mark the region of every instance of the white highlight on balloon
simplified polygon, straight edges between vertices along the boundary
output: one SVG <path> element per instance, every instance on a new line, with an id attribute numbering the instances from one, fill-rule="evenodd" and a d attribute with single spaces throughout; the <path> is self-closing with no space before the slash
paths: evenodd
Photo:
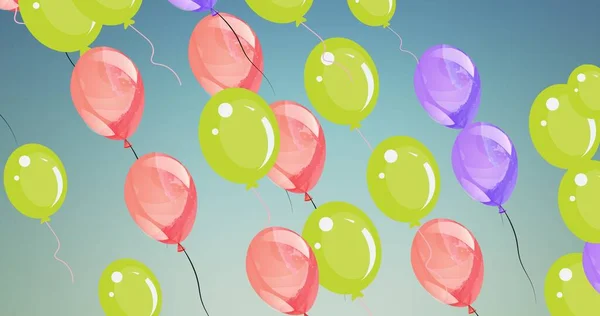
<path id="1" fill-rule="evenodd" d="M 556 295 L 558 299 L 559 297 L 559 299 L 563 297 L 563 293 L 562 292 L 558 292 Z"/>
<path id="2" fill-rule="evenodd" d="M 558 109 L 559 107 L 559 100 L 556 98 L 549 98 L 546 102 L 546 106 L 549 111 L 554 111 Z"/>
<path id="3" fill-rule="evenodd" d="M 30 165 L 31 161 L 30 157 L 28 156 L 21 156 L 18 161 L 20 166 L 23 167 L 28 167 Z"/>
<path id="4" fill-rule="evenodd" d="M 576 200 L 576 197 L 574 196 L 570 196 L 569 199 L 572 203 L 573 202 Z"/>
<path id="5" fill-rule="evenodd" d="M 15 175 L 14 178 L 15 181 L 19 181 L 20 179 L 21 178 L 17 175 Z"/>
<path id="6" fill-rule="evenodd" d="M 542 120 L 540 123 L 542 127 L 543 127 L 547 126 L 547 122 L 548 121 Z"/>
<path id="7" fill-rule="evenodd" d="M 34 7 L 32 8 L 36 10 L 40 8 L 40 4 L 38 2 L 34 2 L 32 6 Z"/>
<path id="8" fill-rule="evenodd" d="M 571 280 L 573 275 L 571 270 L 567 268 L 562 268 L 559 273 L 559 277 L 562 281 L 567 282 Z"/>
<path id="9" fill-rule="evenodd" d="M 215 129 L 212 129 L 212 135 L 216 135 L 215 136 L 219 134 L 219 130 L 217 128 L 213 128 Z"/>
<path id="10" fill-rule="evenodd" d="M 576 185 L 580 187 L 582 187 L 586 185 L 588 181 L 587 175 L 580 173 L 576 175 L 574 180 Z"/>
<path id="11" fill-rule="evenodd" d="M 321 76 L 317 76 L 316 79 L 317 82 L 322 82 L 323 81 L 323 77 Z"/>
<path id="12" fill-rule="evenodd" d="M 319 228 L 324 232 L 328 232 L 332 230 L 334 224 L 332 219 L 328 217 L 324 217 L 320 219 L 319 224 Z"/>
<path id="13" fill-rule="evenodd" d="M 396 151 L 391 149 L 389 150 L 388 150 L 384 153 L 384 157 L 385 161 L 389 163 L 393 163 L 397 161 L 398 157 L 398 155 Z"/>
<path id="14" fill-rule="evenodd" d="M 314 247 L 316 247 L 314 248 L 318 250 L 321 249 L 321 244 L 319 243 L 315 243 Z"/>
<path id="15" fill-rule="evenodd" d="M 121 272 L 116 271 L 111 274 L 111 280 L 115 283 L 119 283 L 123 280 L 123 276 Z"/>
<path id="16" fill-rule="evenodd" d="M 222 118 L 227 118 L 231 116 L 233 112 L 233 108 L 231 104 L 227 103 L 221 103 L 218 108 L 218 112 L 219 116 L 224 117 Z"/>
<path id="17" fill-rule="evenodd" d="M 114 292 L 109 292 L 108 296 L 109 294 L 109 297 L 112 297 L 110 298 L 114 297 Z"/>
<path id="18" fill-rule="evenodd" d="M 335 60 L 335 56 L 330 52 L 324 52 L 321 57 L 321 61 L 325 66 L 329 66 L 333 64 Z"/>
<path id="19" fill-rule="evenodd" d="M 379 179 L 384 179 L 385 178 L 385 174 L 383 173 L 379 173 L 378 175 Z"/>
<path id="20" fill-rule="evenodd" d="M 581 73 L 577 75 L 577 79 L 579 82 L 583 82 L 587 79 L 586 78 L 585 74 L 584 74 Z"/>

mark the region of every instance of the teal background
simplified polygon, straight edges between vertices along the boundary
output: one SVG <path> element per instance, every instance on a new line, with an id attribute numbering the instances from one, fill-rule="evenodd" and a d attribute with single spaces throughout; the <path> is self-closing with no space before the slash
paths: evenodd
<path id="1" fill-rule="evenodd" d="M 548 166 L 533 149 L 528 133 L 528 112 L 535 95 L 548 85 L 565 82 L 571 70 L 582 63 L 599 63 L 597 31 L 600 27 L 594 0 L 566 1 L 551 0 L 459 1 L 400 1 L 391 26 L 405 37 L 405 47 L 420 56 L 429 46 L 444 43 L 459 47 L 471 56 L 480 70 L 483 88 L 481 108 L 476 120 L 497 124 L 512 137 L 520 157 L 520 176 L 514 195 L 506 206 L 520 235 L 523 257 L 538 290 L 538 301 L 535 305 L 528 283 L 518 264 L 513 237 L 508 224 L 503 225 L 496 210 L 473 202 L 459 187 L 451 169 L 450 151 L 457 132 L 434 124 L 417 102 L 412 86 L 415 60 L 398 50 L 398 41 L 388 30 L 366 27 L 354 19 L 344 1 L 316 1 L 308 15 L 308 25 L 325 37 L 350 37 L 369 51 L 379 69 L 381 84 L 379 103 L 370 117 L 363 122 L 362 131 L 373 145 L 392 135 L 410 135 L 422 141 L 434 154 L 441 168 L 441 195 L 436 208 L 428 218 L 444 217 L 460 221 L 474 233 L 483 248 L 486 272 L 482 293 L 474 305 L 481 316 L 548 315 L 542 294 L 544 277 L 551 264 L 563 254 L 581 251 L 583 244 L 567 230 L 557 210 L 556 193 L 563 171 Z M 88 129 L 73 108 L 68 87 L 72 68 L 64 55 L 49 50 L 36 42 L 23 25 L 15 25 L 11 12 L 0 12 L 1 112 L 11 121 L 20 142 L 37 142 L 52 148 L 62 159 L 68 171 L 70 188 L 64 206 L 52 219 L 52 225 L 63 241 L 60 257 L 72 264 L 77 282 L 73 285 L 65 268 L 52 258 L 57 244 L 47 228 L 15 211 L 2 193 L 0 203 L 0 314 L 8 316 L 90 316 L 103 315 L 97 296 L 97 281 L 105 266 L 117 258 L 128 257 L 142 261 L 154 271 L 162 284 L 164 316 L 202 315 L 193 275 L 184 255 L 145 236 L 129 216 L 123 200 L 124 179 L 134 157 L 122 144 L 99 137 Z M 146 108 L 140 128 L 131 140 L 140 155 L 154 151 L 167 153 L 181 160 L 195 178 L 199 194 L 198 217 L 193 231 L 184 244 L 198 267 L 206 302 L 212 316 L 279 315 L 260 300 L 250 287 L 245 274 L 245 253 L 251 238 L 265 226 L 266 213 L 255 197 L 242 186 L 226 182 L 213 173 L 203 159 L 197 140 L 197 126 L 200 113 L 208 97 L 190 72 L 187 59 L 188 40 L 194 26 L 205 14 L 181 12 L 165 1 L 146 1 L 136 18 L 136 27 L 153 40 L 157 48 L 155 60 L 172 66 L 182 78 L 182 88 L 167 70 L 149 64 L 150 48 L 135 32 L 118 27 L 105 27 L 95 46 L 107 45 L 123 51 L 140 67 L 146 86 Z M 383 263 L 378 277 L 365 292 L 366 302 L 375 316 L 405 315 L 466 315 L 468 311 L 440 304 L 419 286 L 410 267 L 409 252 L 415 230 L 386 218 L 373 205 L 366 188 L 365 171 L 370 151 L 356 133 L 321 120 L 327 137 L 328 157 L 322 180 L 312 193 L 317 203 L 339 200 L 353 203 L 368 213 L 377 226 L 383 242 Z M 257 33 L 264 49 L 265 72 L 275 87 L 276 97 L 264 82 L 261 94 L 268 102 L 288 98 L 309 105 L 303 86 L 303 64 L 318 40 L 305 29 L 272 24 L 257 17 L 242 0 L 222 0 L 216 8 L 243 18 Z M 299 196 L 293 196 L 295 210 L 292 214 L 285 193 L 264 179 L 259 190 L 273 212 L 271 224 L 300 231 L 312 207 Z M 310 316 L 329 315 L 368 316 L 361 306 L 322 289 Z M 5 160 L 14 148 L 10 133 L 1 126 L 0 154 Z"/>

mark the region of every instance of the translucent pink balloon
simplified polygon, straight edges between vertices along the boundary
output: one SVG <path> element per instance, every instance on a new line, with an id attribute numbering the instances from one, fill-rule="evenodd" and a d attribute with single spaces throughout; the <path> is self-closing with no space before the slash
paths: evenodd
<path id="1" fill-rule="evenodd" d="M 109 139 L 126 141 L 136 130 L 141 120 L 144 108 L 144 87 L 141 75 L 133 62 L 121 52 L 109 47 L 97 47 L 86 52 L 78 61 L 73 71 L 71 81 L 71 95 L 75 108 L 86 124 L 96 133 Z"/>
<path id="2" fill-rule="evenodd" d="M 194 29 L 190 38 L 188 50 L 188 56 L 191 69 L 201 86 L 211 95 L 227 88 L 244 88 L 258 93 L 262 79 L 261 73 L 254 67 L 252 63 L 262 71 L 263 67 L 263 57 L 261 45 L 255 33 L 244 21 L 230 14 L 220 13 L 232 27 L 242 44 L 242 48 L 234 33 L 220 16 L 207 16 L 200 21 Z"/>
<path id="3" fill-rule="evenodd" d="M 0 0 L 0 10 L 11 11 L 13 11 L 17 9 L 18 7 L 18 0 Z"/>
<path id="4" fill-rule="evenodd" d="M 317 263 L 313 251 L 302 237 L 289 229 L 278 227 L 269 227 L 258 233 L 251 242 L 247 252 L 246 263 L 246 270 L 249 281 L 252 287 L 262 300 L 276 310 L 289 315 L 305 315 L 312 307 L 316 299 L 319 287 L 319 276 Z"/>
<path id="5" fill-rule="evenodd" d="M 184 251 L 180 243 L 188 236 L 191 231 L 195 221 L 197 209 L 197 194 L 194 182 L 189 172 L 179 161 L 172 157 L 161 153 L 150 153 L 139 158 L 132 166 L 127 175 L 125 185 L 125 202 L 130 214 L 136 223 L 148 236 L 162 243 L 178 245 L 178 251 Z"/>
<path id="6" fill-rule="evenodd" d="M 277 101 L 270 106 L 276 117 L 280 130 L 280 151 L 275 165 L 267 176 L 278 186 L 292 193 L 305 193 L 305 201 L 310 201 L 311 197 L 307 194 L 318 183 L 323 171 L 326 153 L 325 139 L 322 128 L 316 117 L 306 108 L 294 101 Z"/>

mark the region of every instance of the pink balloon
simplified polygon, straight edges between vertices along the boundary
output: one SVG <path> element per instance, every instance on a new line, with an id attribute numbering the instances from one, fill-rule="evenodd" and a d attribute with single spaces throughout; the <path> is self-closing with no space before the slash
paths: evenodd
<path id="1" fill-rule="evenodd" d="M 126 141 L 136 130 L 141 120 L 144 108 L 144 87 L 141 75 L 133 62 L 121 52 L 109 47 L 98 47 L 91 49 L 81 56 L 73 71 L 71 81 L 71 95 L 75 108 L 86 124 L 96 133 L 109 139 L 120 140 Z"/>
<path id="2" fill-rule="evenodd" d="M 244 49 L 240 47 L 238 40 L 227 24 L 218 16 L 207 16 L 200 21 L 194 29 L 190 38 L 188 52 L 189 62 L 193 73 L 200 84 L 208 94 L 212 95 L 226 88 L 244 88 L 258 93 L 262 79 L 261 73 L 254 67 L 252 63 L 262 71 L 263 67 L 263 57 L 261 45 L 255 33 L 244 21 L 230 14 L 220 13 L 237 33 Z M 252 62 L 246 58 L 244 51 Z"/>
<path id="3" fill-rule="evenodd" d="M 457 222 L 447 219 L 435 219 L 429 221 L 419 228 L 412 243 L 411 256 L 411 262 L 414 273 L 421 285 L 436 299 L 445 304 L 457 307 L 469 307 L 469 313 L 476 312 L 471 305 L 476 299 L 482 287 L 484 271 L 483 257 L 478 242 L 469 230 Z"/>
<path id="4" fill-rule="evenodd" d="M 276 310 L 289 315 L 306 315 L 313 305 L 316 299 L 319 287 L 319 276 L 316 258 L 311 248 L 301 236 L 289 229 L 278 227 L 269 227 L 258 233 L 251 242 L 247 252 L 246 263 L 246 270 L 249 281 L 252 287 L 262 300 Z"/>
<path id="5" fill-rule="evenodd" d="M 0 0 L 0 10 L 11 11 L 13 11 L 17 9 L 18 7 L 18 0 Z"/>
<path id="6" fill-rule="evenodd" d="M 305 193 L 305 201 L 310 201 L 309 191 L 313 189 L 318 182 L 323 172 L 326 154 L 326 146 L 324 134 L 321 126 L 317 119 L 308 109 L 293 101 L 277 101 L 270 106 L 276 117 L 280 130 L 280 151 L 275 165 L 267 176 L 278 186 L 292 193 Z"/>
<path id="7" fill-rule="evenodd" d="M 178 245 L 178 251 L 183 251 L 181 243 L 190 233 L 195 221 L 197 209 L 197 194 L 194 182 L 189 172 L 179 161 L 172 157 L 161 153 L 150 153 L 139 158 L 132 166 L 127 174 L 124 191 L 126 205 L 130 214 L 136 223 L 148 236 L 162 243 Z"/>

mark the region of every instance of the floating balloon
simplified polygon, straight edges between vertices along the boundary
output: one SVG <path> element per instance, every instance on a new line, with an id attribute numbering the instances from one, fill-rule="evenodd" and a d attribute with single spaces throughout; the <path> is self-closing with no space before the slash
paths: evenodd
<path id="1" fill-rule="evenodd" d="M 132 166 L 127 174 L 124 191 L 126 204 L 130 214 L 136 223 L 148 236 L 162 243 L 178 245 L 178 252 L 184 251 L 180 243 L 187 238 L 191 231 L 195 221 L 197 209 L 197 196 L 195 184 L 189 172 L 179 161 L 172 157 L 161 153 L 150 153 L 139 158 Z"/>
<path id="2" fill-rule="evenodd" d="M 12 0 L 0 0 L 0 10 L 11 11 L 13 11 L 17 9 L 18 7 L 18 1 Z"/>
<path id="3" fill-rule="evenodd" d="M 254 290 L 264 302 L 279 312 L 289 315 L 305 315 L 312 307 L 316 299 L 319 287 L 319 272 L 313 251 L 301 236 L 290 230 L 279 227 L 269 227 L 258 233 L 251 242 L 247 252 L 246 261 L 246 270 L 249 282 Z"/>
<path id="4" fill-rule="evenodd" d="M 471 305 L 477 299 L 483 283 L 484 273 L 484 264 L 481 249 L 476 239 L 470 231 L 462 225 L 449 219 L 435 219 L 427 222 L 420 227 L 413 240 L 411 251 L 411 264 L 415 275 L 419 282 L 428 293 L 442 303 L 456 307 L 469 307 L 469 313 L 476 313 Z"/>
<path id="5" fill-rule="evenodd" d="M 517 153 L 511 140 L 499 127 L 486 123 L 473 123 L 465 127 L 456 138 L 452 151 L 452 165 L 455 176 L 463 188 L 471 198 L 486 205 L 501 207 L 511 196 L 517 181 L 518 171 L 518 162 Z"/>
<path id="6" fill-rule="evenodd" d="M 536 97 L 531 109 L 529 119 L 529 131 L 534 146 L 542 158 L 555 167 L 563 169 L 567 169 L 593 157 L 597 150 L 600 141 L 596 133 L 598 127 L 597 121 L 590 117 L 579 114 L 575 109 L 584 107 L 578 104 L 578 100 L 572 88 L 564 84 L 549 86 Z"/>
<path id="7" fill-rule="evenodd" d="M 395 14 L 396 6 L 396 0 L 371 0 L 367 1 L 347 0 L 347 3 L 353 15 L 362 23 L 368 26 L 372 26 L 377 27 L 381 26 L 385 28 L 390 25 L 390 21 Z"/>
<path id="8" fill-rule="evenodd" d="M 573 70 L 568 80 L 568 85 L 573 89 L 573 93 L 571 96 L 576 98 L 573 104 L 575 110 L 584 116 L 596 118 L 600 117 L 600 68 L 594 65 L 582 65 Z"/>
<path id="9" fill-rule="evenodd" d="M 419 102 L 433 120 L 442 125 L 450 128 L 461 129 L 474 120 L 478 111 L 480 103 L 481 82 L 479 73 L 476 66 L 468 55 L 457 48 L 447 45 L 437 45 L 428 49 L 421 57 L 415 71 L 414 78 L 414 88 Z"/>
<path id="10" fill-rule="evenodd" d="M 249 90 L 238 88 L 229 88 L 215 94 L 205 105 L 201 114 L 199 125 L 199 141 L 202 152 L 210 167 L 223 178 L 234 183 L 247 184 L 247 189 L 258 186 L 257 181 L 267 175 L 276 162 L 280 146 L 280 133 L 276 118 L 269 106 L 259 95 Z"/>
<path id="11" fill-rule="evenodd" d="M 159 316 L 162 308 L 162 294 L 159 282 L 151 270 L 141 262 L 131 259 L 119 259 L 107 266 L 100 277 L 98 289 L 98 296 L 103 310 L 106 316 Z"/>
<path id="12" fill-rule="evenodd" d="M 306 22 L 305 15 L 310 9 L 313 3 L 313 0 L 288 0 L 283 2 L 279 0 L 246 0 L 246 2 L 252 11 L 254 11 L 257 15 L 266 20 L 273 23 L 283 24 L 294 23 L 298 26 L 304 22 Z"/>
<path id="13" fill-rule="evenodd" d="M 600 243 L 600 213 L 598 209 L 600 202 L 600 162 L 596 161 L 585 161 L 569 169 L 562 178 L 558 192 L 558 204 L 560 212 L 564 222 L 571 232 L 580 239 L 587 242 L 596 243 Z"/>
<path id="14" fill-rule="evenodd" d="M 67 194 L 68 184 L 66 171 L 60 159 L 51 149 L 39 144 L 26 144 L 19 147 L 9 156 L 4 169 L 4 188 L 10 202 L 19 212 L 28 217 L 39 220 L 43 223 L 50 221 L 50 217 L 59 210 L 63 203 Z"/>
<path id="15" fill-rule="evenodd" d="M 144 108 L 144 86 L 141 75 L 133 62 L 121 52 L 109 47 L 98 47 L 90 50 L 83 55 L 76 64 L 72 74 L 70 90 L 73 102 L 77 111 L 89 128 L 96 133 L 109 139 L 126 141 L 136 131 L 141 119 Z"/>
<path id="16" fill-rule="evenodd" d="M 270 105 L 275 115 L 280 131 L 280 150 L 275 164 L 267 176 L 278 186 L 290 192 L 305 195 L 305 202 L 312 199 L 308 193 L 318 183 L 323 171 L 326 154 L 326 146 L 324 134 L 321 126 L 317 119 L 308 109 L 293 101 L 279 101 Z"/>
<path id="17" fill-rule="evenodd" d="M 217 1 L 218 0 L 169 0 L 170 3 L 181 10 L 186 11 L 196 12 L 211 11 L 216 15 L 216 11 L 214 11 L 214 7 Z"/>
<path id="18" fill-rule="evenodd" d="M 439 168 L 433 155 L 424 145 L 414 138 L 402 136 L 396 136 L 385 139 L 374 149 L 368 162 L 366 177 L 368 189 L 372 199 L 376 205 L 385 215 L 394 220 L 411 224 L 412 227 L 421 225 L 417 222 L 430 213 L 436 205 L 439 196 L 440 182 Z"/>
<path id="19" fill-rule="evenodd" d="M 546 304 L 551 316 L 584 316 L 595 315 L 600 308 L 600 294 L 594 290 L 586 278 L 583 269 L 581 253 L 572 253 L 559 258 L 551 267 L 546 275 L 545 284 L 545 298 Z"/>
<path id="20" fill-rule="evenodd" d="M 381 244 L 378 233 L 373 223 L 365 213 L 355 206 L 344 202 L 329 202 L 320 206 L 308 217 L 301 235 L 312 248 L 316 256 L 319 269 L 319 279 L 320 285 L 332 292 L 345 295 L 351 295 L 353 300 L 363 296 L 362 291 L 367 288 L 377 275 L 381 262 Z"/>
<path id="21" fill-rule="evenodd" d="M 305 88 L 310 101 L 319 114 L 331 122 L 342 125 L 349 125 L 352 129 L 360 127 L 360 122 L 366 118 L 373 110 L 377 102 L 379 90 L 379 79 L 376 67 L 369 54 L 358 44 L 351 40 L 344 38 L 331 38 L 316 46 L 311 52 L 305 64 L 304 76 Z"/>
<path id="22" fill-rule="evenodd" d="M 143 0 L 73 0 L 78 9 L 87 17 L 103 25 L 114 26 L 123 24 L 126 28 L 134 23 L 133 18 L 139 11 Z"/>
<path id="23" fill-rule="evenodd" d="M 262 78 L 261 69 L 263 69 L 263 55 L 261 46 L 257 36 L 251 28 L 239 18 L 229 14 L 221 13 L 235 31 L 235 34 L 220 16 L 208 16 L 202 19 L 193 30 L 189 43 L 188 56 L 191 69 L 201 86 L 211 95 L 227 88 L 244 88 L 256 92 L 260 89 Z M 246 54 L 251 61 L 249 63 Z"/>
<path id="24" fill-rule="evenodd" d="M 51 1 L 29 0 L 20 0 L 19 9 L 24 23 L 31 34 L 43 45 L 53 50 L 61 52 L 79 52 L 83 54 L 95 40 L 98 36 L 102 28 L 102 24 L 98 23 L 87 17 L 78 9 L 72 1 Z"/>
<path id="25" fill-rule="evenodd" d="M 583 268 L 587 279 L 597 292 L 600 294 L 600 244 L 586 243 L 583 252 Z"/>

